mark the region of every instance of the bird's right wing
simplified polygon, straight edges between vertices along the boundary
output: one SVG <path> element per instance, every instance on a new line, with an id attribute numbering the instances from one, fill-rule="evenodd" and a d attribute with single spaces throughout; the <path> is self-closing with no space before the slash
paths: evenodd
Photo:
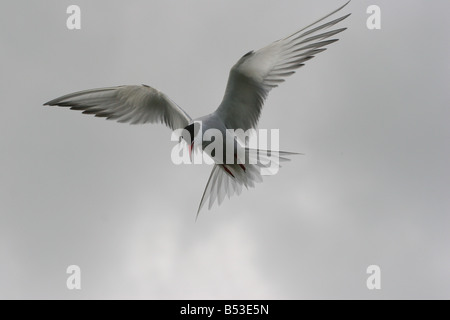
<path id="1" fill-rule="evenodd" d="M 241 129 L 245 131 L 251 128 L 255 128 L 259 119 L 264 101 L 270 90 L 282 82 L 316 55 L 325 50 L 328 45 L 338 40 L 331 38 L 347 28 L 340 28 L 327 30 L 347 18 L 350 14 L 345 15 L 324 23 L 320 23 L 346 6 L 348 2 L 324 17 L 291 35 L 272 43 L 262 49 L 245 54 L 231 69 L 224 97 L 216 112 L 229 129 Z"/>
<path id="2" fill-rule="evenodd" d="M 94 89 L 77 92 L 65 95 L 45 103 L 44 105 L 69 107 L 73 110 L 81 110 L 86 114 L 93 114 L 98 117 L 103 117 L 121 122 L 127 122 L 131 124 L 156 123 L 164 123 L 173 130 L 186 127 L 191 122 L 191 117 L 175 103 L 171 100 L 163 93 L 149 86 L 128 85 L 122 86 Z"/>

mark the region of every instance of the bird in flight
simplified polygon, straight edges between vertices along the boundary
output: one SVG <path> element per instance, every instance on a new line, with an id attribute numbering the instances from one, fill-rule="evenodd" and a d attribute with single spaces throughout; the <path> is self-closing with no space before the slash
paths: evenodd
<path id="1" fill-rule="evenodd" d="M 316 55 L 326 50 L 327 46 L 339 40 L 332 37 L 347 29 L 335 27 L 350 15 L 349 13 L 334 19 L 335 14 L 344 8 L 349 2 L 320 19 L 285 38 L 276 41 L 256 51 L 251 51 L 241 57 L 231 69 L 223 100 L 215 111 L 203 117 L 193 119 L 179 106 L 163 93 L 147 85 L 127 85 L 86 90 L 65 95 L 47 102 L 43 105 L 69 107 L 73 110 L 80 110 L 84 113 L 132 124 L 163 123 L 173 130 L 184 129 L 180 141 L 184 141 L 189 147 L 190 152 L 194 146 L 204 152 L 209 143 L 197 143 L 199 138 L 209 129 L 219 130 L 225 137 L 227 131 L 240 129 L 244 131 L 256 128 L 265 99 L 269 92 Z M 242 141 L 236 141 L 232 150 L 235 161 L 230 163 L 209 153 L 215 162 L 197 211 L 197 216 L 204 205 L 209 199 L 208 209 L 217 201 L 220 206 L 226 195 L 230 197 L 235 194 L 240 194 L 243 188 L 254 187 L 254 183 L 263 181 L 261 171 L 267 166 L 260 161 L 249 163 L 248 159 L 254 158 L 277 162 L 287 161 L 294 153 L 275 151 L 264 152 L 247 147 Z M 244 151 L 245 161 L 236 158 L 240 151 Z M 197 129 L 201 122 L 201 130 Z"/>

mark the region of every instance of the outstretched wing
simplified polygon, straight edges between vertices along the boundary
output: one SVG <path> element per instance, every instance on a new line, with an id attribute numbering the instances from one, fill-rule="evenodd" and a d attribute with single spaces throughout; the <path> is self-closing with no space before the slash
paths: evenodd
<path id="1" fill-rule="evenodd" d="M 320 25 L 318 24 L 342 9 L 349 3 L 346 4 L 329 14 L 308 26 L 285 38 L 277 41 L 257 51 L 252 51 L 243 56 L 231 69 L 224 97 L 222 102 L 216 112 L 223 120 L 227 128 L 247 130 L 256 127 L 264 101 L 271 89 L 277 87 L 279 83 L 284 82 L 284 78 L 291 75 L 307 61 L 327 49 L 323 48 L 339 39 L 329 39 L 347 28 L 334 29 L 330 31 L 324 31 L 347 18 L 350 14 L 338 18 Z"/>
<path id="2" fill-rule="evenodd" d="M 164 123 L 173 130 L 187 126 L 191 120 L 188 114 L 163 93 L 149 86 L 127 85 L 129 86 L 122 86 L 94 89 L 77 92 L 65 95 L 45 103 L 44 105 L 69 107 L 73 110 L 81 110 L 86 114 L 93 114 L 98 117 L 102 117 L 120 122 L 127 122 L 131 124 L 156 123 Z"/>

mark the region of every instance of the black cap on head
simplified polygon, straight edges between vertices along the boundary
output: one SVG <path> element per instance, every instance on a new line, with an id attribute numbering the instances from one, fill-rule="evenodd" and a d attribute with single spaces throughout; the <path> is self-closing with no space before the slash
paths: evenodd
<path id="1" fill-rule="evenodd" d="M 185 136 L 183 135 L 182 137 L 187 143 L 192 144 L 192 143 L 200 128 L 200 124 L 195 122 L 185 127 L 184 130 L 186 130 L 189 134 L 189 136 Z"/>

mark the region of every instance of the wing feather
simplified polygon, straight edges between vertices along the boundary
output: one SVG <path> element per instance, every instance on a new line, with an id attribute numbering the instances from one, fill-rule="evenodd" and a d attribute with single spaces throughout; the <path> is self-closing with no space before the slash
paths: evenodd
<path id="1" fill-rule="evenodd" d="M 224 97 L 216 112 L 224 122 L 227 128 L 247 130 L 256 127 L 265 100 L 271 89 L 276 87 L 299 68 L 316 55 L 326 50 L 325 47 L 339 40 L 337 39 L 328 39 L 342 32 L 347 28 L 341 28 L 325 31 L 325 29 L 332 27 L 347 18 L 350 14 L 345 15 L 331 21 L 318 25 L 321 22 L 342 9 L 349 3 L 347 3 L 329 14 L 304 28 L 287 37 L 277 41 L 257 51 L 251 51 L 242 57 L 231 69 Z"/>
<path id="2" fill-rule="evenodd" d="M 144 85 L 140 86 L 134 85 L 122 86 L 94 89 L 77 92 L 65 95 L 45 103 L 45 105 L 68 107 L 73 110 L 80 110 L 84 114 L 93 114 L 98 117 L 103 117 L 109 120 L 115 120 L 119 122 L 127 122 L 131 124 L 158 123 L 163 123 L 173 130 L 186 127 L 191 121 L 190 116 L 163 93 L 151 87 Z"/>

